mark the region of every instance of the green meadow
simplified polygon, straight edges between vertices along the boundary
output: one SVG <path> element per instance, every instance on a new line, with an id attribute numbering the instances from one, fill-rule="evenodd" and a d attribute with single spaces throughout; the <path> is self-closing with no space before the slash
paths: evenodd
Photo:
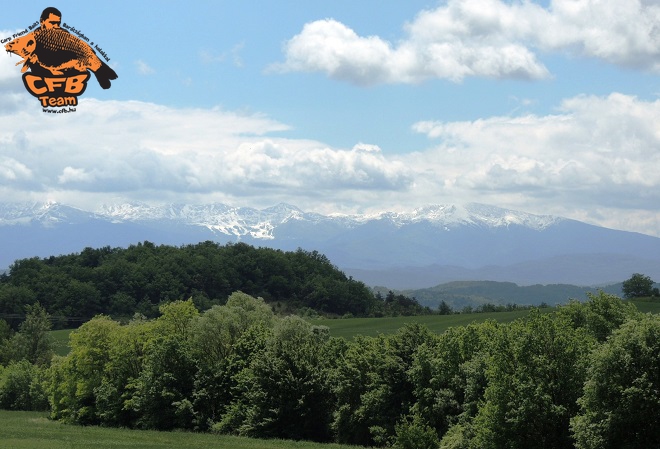
<path id="1" fill-rule="evenodd" d="M 355 446 L 279 440 L 263 440 L 205 433 L 147 431 L 72 425 L 67 425 L 48 419 L 45 412 L 21 412 L 0 410 L 0 448 L 5 449 L 131 449 L 184 449 L 188 448 L 221 449 L 282 449 L 286 448 L 315 449 L 349 449 Z"/>
<path id="2" fill-rule="evenodd" d="M 446 315 L 432 315 L 378 318 L 316 319 L 311 322 L 316 325 L 329 326 L 331 336 L 352 339 L 357 335 L 372 336 L 395 333 L 406 324 L 423 324 L 433 332 L 439 334 L 444 332 L 451 327 L 465 326 L 471 323 L 477 323 L 492 320 L 504 323 L 510 322 L 529 314 L 528 309 L 508 312 L 495 312 Z M 543 312 L 550 312 L 552 308 L 542 309 Z"/>
<path id="3" fill-rule="evenodd" d="M 401 317 L 369 318 L 325 319 L 318 319 L 312 320 L 312 324 L 328 326 L 332 336 L 352 339 L 357 335 L 372 336 L 395 333 L 406 324 L 418 323 L 427 326 L 433 333 L 442 333 L 451 327 L 465 326 L 471 323 L 476 323 L 493 320 L 503 323 L 511 322 L 528 314 L 529 310 L 519 310 L 508 312 L 494 312 L 446 315 L 430 315 Z M 66 355 L 68 351 L 68 340 L 70 329 L 51 331 L 55 344 L 55 353 L 59 355 Z M 660 300 L 631 300 L 642 313 L 660 313 Z M 545 308 L 540 310 L 545 313 L 550 312 L 555 308 Z"/>
<path id="4" fill-rule="evenodd" d="M 68 342 L 71 329 L 64 329 L 60 330 L 55 330 L 50 332 L 54 345 L 54 351 L 56 355 L 64 356 L 64 355 L 68 354 L 69 350 Z"/>
<path id="5" fill-rule="evenodd" d="M 472 323 L 478 323 L 490 320 L 494 320 L 501 323 L 507 323 L 529 315 L 529 310 L 517 310 L 508 312 L 493 312 L 445 315 L 431 315 L 400 317 L 370 318 L 324 319 L 311 320 L 313 324 L 328 326 L 332 336 L 352 339 L 357 335 L 374 336 L 381 334 L 389 334 L 394 333 L 406 324 L 418 323 L 426 326 L 434 333 L 442 333 L 451 327 L 465 326 Z M 660 313 L 660 300 L 654 299 L 630 300 L 642 313 Z M 552 312 L 555 308 L 542 308 L 540 312 L 545 313 Z"/>
<path id="6" fill-rule="evenodd" d="M 657 297 L 655 298 L 649 298 L 630 300 L 637 308 L 639 310 L 644 313 L 652 313 L 656 314 L 660 313 L 660 301 Z"/>

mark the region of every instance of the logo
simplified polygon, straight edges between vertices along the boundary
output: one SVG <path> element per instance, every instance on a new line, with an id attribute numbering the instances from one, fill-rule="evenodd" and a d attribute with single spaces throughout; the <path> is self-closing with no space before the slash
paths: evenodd
<path id="1" fill-rule="evenodd" d="M 15 65 L 22 65 L 23 82 L 27 91 L 39 100 L 44 112 L 74 112 L 78 102 L 78 97 L 84 93 L 92 72 L 102 89 L 111 88 L 111 80 L 117 79 L 118 75 L 107 63 L 111 60 L 104 51 L 77 29 L 61 22 L 62 16 L 60 11 L 52 6 L 44 9 L 39 20 L 22 31 L 2 40 L 7 52 L 24 58 Z M 97 56 L 95 48 L 102 57 Z"/>

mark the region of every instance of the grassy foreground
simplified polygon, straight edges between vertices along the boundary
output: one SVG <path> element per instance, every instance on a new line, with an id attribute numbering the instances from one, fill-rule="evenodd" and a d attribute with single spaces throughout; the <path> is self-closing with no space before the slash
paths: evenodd
<path id="1" fill-rule="evenodd" d="M 356 448 L 355 446 L 274 440 L 262 440 L 229 436 L 183 432 L 170 432 L 146 431 L 106 428 L 90 426 L 86 427 L 59 423 L 48 419 L 46 413 L 36 412 L 20 412 L 0 410 L 0 446 L 4 449 L 120 449 L 184 449 L 188 448 L 221 449 L 282 449 L 286 448 L 299 449 L 345 449 Z"/>

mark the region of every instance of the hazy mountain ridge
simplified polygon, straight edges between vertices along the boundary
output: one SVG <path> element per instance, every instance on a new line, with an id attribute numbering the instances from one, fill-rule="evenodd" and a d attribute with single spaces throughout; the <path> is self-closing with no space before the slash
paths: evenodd
<path id="1" fill-rule="evenodd" d="M 660 238 L 604 228 L 564 218 L 547 215 L 537 215 L 475 203 L 464 205 L 431 205 L 405 213 L 395 212 L 355 215 L 324 215 L 306 212 L 292 205 L 282 204 L 263 209 L 230 206 L 218 203 L 198 205 L 174 204 L 155 206 L 137 203 L 106 205 L 92 212 L 58 203 L 43 203 L 0 203 L 0 268 L 8 267 L 15 259 L 37 256 L 43 257 L 81 251 L 84 247 L 125 246 L 146 240 L 159 244 L 179 245 L 211 240 L 221 243 L 241 241 L 255 245 L 287 250 L 303 249 L 320 251 L 345 272 L 371 285 L 383 285 L 398 289 L 422 288 L 458 280 L 485 280 L 515 282 L 521 285 L 567 283 L 584 286 L 620 282 L 636 271 L 660 279 Z"/>
<path id="2" fill-rule="evenodd" d="M 614 284 L 598 288 L 561 284 L 520 286 L 511 282 L 479 281 L 453 281 L 429 288 L 405 290 L 401 292 L 405 295 L 416 298 L 420 304 L 436 309 L 443 300 L 455 310 L 468 306 L 473 307 L 485 304 L 503 305 L 512 304 L 539 306 L 545 304 L 552 306 L 559 304 L 565 304 L 574 299 L 582 301 L 586 299 L 588 293 L 596 294 L 599 290 L 616 295 L 621 296 L 621 283 Z"/>

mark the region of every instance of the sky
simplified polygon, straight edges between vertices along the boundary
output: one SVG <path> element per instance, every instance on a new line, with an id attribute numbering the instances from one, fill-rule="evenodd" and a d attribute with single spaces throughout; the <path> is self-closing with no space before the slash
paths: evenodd
<path id="1" fill-rule="evenodd" d="M 92 77 L 73 114 L 47 114 L 23 86 L 18 55 L 0 54 L 0 201 L 56 201 L 90 210 L 113 203 L 212 203 L 261 208 L 284 202 L 313 213 L 351 213 L 402 212 L 429 205 L 476 202 L 538 214 L 552 214 L 612 228 L 660 236 L 660 4 L 655 0 L 419 0 L 393 1 L 374 0 L 190 1 L 119 0 L 111 2 L 62 1 L 51 4 L 9 2 L 0 17 L 0 37 L 3 41 L 37 21 L 46 5 L 60 9 L 63 23 L 76 28 L 103 50 L 119 77 L 104 91 Z"/>

